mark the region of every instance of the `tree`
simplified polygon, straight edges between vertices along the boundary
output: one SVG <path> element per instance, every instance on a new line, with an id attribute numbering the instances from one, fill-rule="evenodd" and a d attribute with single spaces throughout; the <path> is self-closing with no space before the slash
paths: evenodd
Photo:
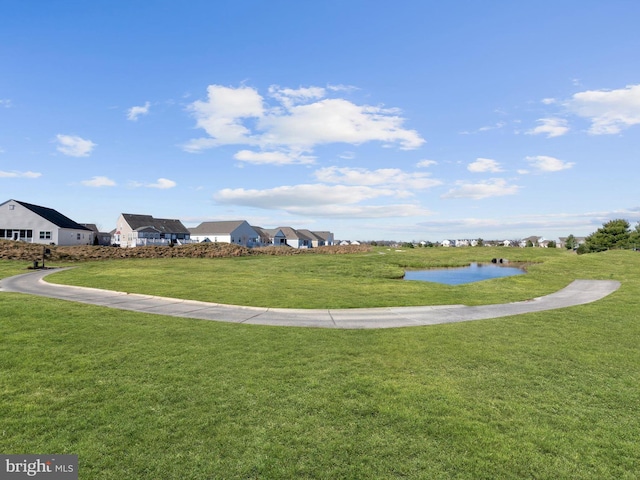
<path id="1" fill-rule="evenodd" d="M 532 241 L 531 240 L 527 240 L 526 243 L 526 247 L 532 247 L 534 246 Z"/>
<path id="2" fill-rule="evenodd" d="M 606 223 L 595 232 L 588 236 L 585 240 L 587 251 L 592 252 L 597 252 L 612 249 L 628 248 L 631 234 L 629 221 L 621 219 L 616 219 Z"/>
<path id="3" fill-rule="evenodd" d="M 554 241 L 549 241 L 547 245 L 548 248 L 557 248 L 556 242 Z"/>
<path id="4" fill-rule="evenodd" d="M 571 250 L 575 250 L 577 247 L 577 242 L 575 236 L 571 233 L 566 239 L 565 245 L 566 249 Z"/>
<path id="5" fill-rule="evenodd" d="M 640 223 L 639 221 L 635 228 L 630 234 L 629 242 L 629 246 L 636 250 L 640 250 Z"/>

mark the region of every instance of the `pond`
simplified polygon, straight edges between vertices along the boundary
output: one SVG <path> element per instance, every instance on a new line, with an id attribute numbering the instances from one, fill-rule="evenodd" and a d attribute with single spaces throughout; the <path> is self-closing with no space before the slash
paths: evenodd
<path id="1" fill-rule="evenodd" d="M 458 285 L 492 279 L 524 274 L 526 271 L 521 268 L 504 266 L 497 264 L 485 264 L 471 263 L 469 266 L 456 268 L 449 268 L 407 271 L 406 270 L 404 280 L 416 280 L 420 281 L 441 283 L 451 285 Z"/>

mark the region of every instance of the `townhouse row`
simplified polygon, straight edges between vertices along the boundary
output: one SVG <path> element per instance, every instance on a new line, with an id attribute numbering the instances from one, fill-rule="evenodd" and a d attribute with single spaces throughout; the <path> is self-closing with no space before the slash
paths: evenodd
<path id="1" fill-rule="evenodd" d="M 186 228 L 180 220 L 156 218 L 148 215 L 122 213 L 118 218 L 116 228 L 110 232 L 99 232 L 95 224 L 80 224 L 53 209 L 11 199 L 0 205 L 0 239 L 59 245 L 115 245 L 125 248 L 150 245 L 162 245 L 210 242 L 231 243 L 247 247 L 268 246 L 272 245 L 299 248 L 311 248 L 334 244 L 334 234 L 328 231 L 314 231 L 284 227 L 269 229 L 250 225 L 246 220 L 203 222 L 195 228 Z"/>

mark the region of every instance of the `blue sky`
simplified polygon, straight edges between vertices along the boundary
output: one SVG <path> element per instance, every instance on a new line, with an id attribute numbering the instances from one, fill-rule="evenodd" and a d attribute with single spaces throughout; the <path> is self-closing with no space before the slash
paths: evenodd
<path id="1" fill-rule="evenodd" d="M 14 1 L 0 0 L 0 202 L 11 198 L 54 208 L 79 222 L 96 223 L 104 230 L 113 229 L 120 212 L 181 219 L 188 227 L 204 221 L 247 219 L 252 225 L 332 230 L 339 239 L 441 240 L 447 238 L 518 239 L 537 234 L 546 238 L 589 234 L 611 218 L 640 221 L 639 175 L 640 145 L 640 32 L 640 1 L 427 1 L 328 0 L 320 2 L 282 1 Z"/>

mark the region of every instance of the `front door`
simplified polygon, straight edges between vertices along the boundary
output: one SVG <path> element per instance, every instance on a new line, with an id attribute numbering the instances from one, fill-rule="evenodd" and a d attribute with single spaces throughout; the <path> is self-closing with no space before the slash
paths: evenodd
<path id="1" fill-rule="evenodd" d="M 13 233 L 13 237 L 12 237 L 14 241 L 16 241 L 20 239 L 20 231 L 18 230 L 14 230 Z"/>

